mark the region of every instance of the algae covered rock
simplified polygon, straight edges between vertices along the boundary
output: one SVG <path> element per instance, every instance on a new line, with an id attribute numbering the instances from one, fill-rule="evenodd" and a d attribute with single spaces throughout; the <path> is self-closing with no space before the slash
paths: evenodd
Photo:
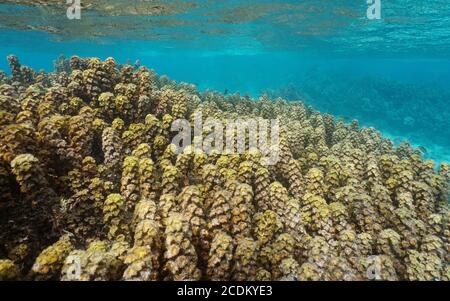
<path id="1" fill-rule="evenodd" d="M 449 280 L 447 245 L 450 241 L 449 220 L 449 164 L 427 161 L 407 142 L 397 146 L 374 128 L 361 127 L 357 121 L 348 122 L 317 111 L 302 102 L 271 98 L 266 95 L 253 99 L 239 95 L 197 90 L 194 86 L 169 80 L 144 66 L 119 65 L 114 59 L 82 58 L 60 59 L 55 73 L 36 72 L 20 63 L 16 56 L 10 56 L 11 74 L 0 73 L 0 280 L 261 280 Z M 219 130 L 227 147 L 208 152 L 202 148 L 212 140 L 212 127 L 197 128 L 194 124 L 201 116 L 206 123 L 216 121 L 225 127 Z M 246 120 L 279 120 L 278 140 L 253 132 Z M 174 121 L 180 118 L 189 123 L 185 140 L 191 140 L 191 145 L 175 145 Z M 269 140 L 278 143 L 261 149 L 250 145 L 251 141 L 269 145 Z M 265 155 L 273 150 L 278 160 L 271 165 Z"/>

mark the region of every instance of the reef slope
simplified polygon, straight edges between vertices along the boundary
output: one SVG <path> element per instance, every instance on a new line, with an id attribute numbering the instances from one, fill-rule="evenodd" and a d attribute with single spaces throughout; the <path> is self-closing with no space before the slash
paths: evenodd
<path id="1" fill-rule="evenodd" d="M 449 192 L 450 166 L 442 162 L 436 172 L 434 161 L 426 161 L 407 142 L 397 147 L 373 128 L 360 128 L 356 120 L 347 125 L 330 115 L 320 113 L 298 101 L 288 102 L 263 96 L 255 100 L 235 94 L 227 96 L 212 92 L 201 93 L 192 85 L 172 81 L 147 68 L 116 64 L 115 59 L 80 58 L 62 59 L 54 73 L 36 72 L 21 64 L 15 56 L 9 56 L 11 75 L 0 74 L 0 280 L 28 279 L 41 280 L 371 280 L 449 280 Z M 201 112 L 205 116 L 223 119 L 258 117 L 281 120 L 280 159 L 275 166 L 262 165 L 258 152 L 207 154 L 188 148 L 178 156 L 170 143 L 175 133 L 170 131 L 171 122 L 178 118 L 191 119 Z"/>

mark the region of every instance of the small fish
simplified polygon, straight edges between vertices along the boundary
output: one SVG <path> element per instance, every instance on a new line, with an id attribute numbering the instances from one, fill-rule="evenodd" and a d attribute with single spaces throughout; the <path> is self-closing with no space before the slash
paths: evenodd
<path id="1" fill-rule="evenodd" d="M 428 153 L 427 149 L 423 146 L 418 146 L 417 149 L 419 151 L 423 154 L 427 154 Z"/>
<path id="2" fill-rule="evenodd" d="M 225 95 L 229 94 L 228 93 L 228 89 L 225 89 L 223 93 Z"/>
<path id="3" fill-rule="evenodd" d="M 135 70 L 139 69 L 140 65 L 141 65 L 140 60 L 136 60 L 133 66 Z"/>
<path id="4" fill-rule="evenodd" d="M 337 121 L 340 122 L 344 122 L 344 123 L 348 121 L 350 118 L 346 116 L 339 116 L 338 118 L 337 116 Z"/>
<path id="5" fill-rule="evenodd" d="M 393 140 L 395 144 L 399 144 L 403 142 L 402 141 L 401 139 L 397 137 L 398 138 L 394 138 L 394 140 Z"/>

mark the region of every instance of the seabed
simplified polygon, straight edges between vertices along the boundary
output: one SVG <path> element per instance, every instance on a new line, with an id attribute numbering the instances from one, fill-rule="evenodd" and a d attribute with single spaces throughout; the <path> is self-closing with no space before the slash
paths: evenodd
<path id="1" fill-rule="evenodd" d="M 256 100 L 236 94 L 197 91 L 194 85 L 178 83 L 143 66 L 120 65 L 112 58 L 105 59 L 73 57 L 62 61 L 56 72 L 37 72 L 21 64 L 16 56 L 9 56 L 10 73 L 0 75 L 0 280 L 389 280 L 449 280 L 449 194 L 450 164 L 441 162 L 436 170 L 435 163 L 422 157 L 423 151 L 405 142 L 397 146 L 374 128 L 361 127 L 356 119 L 348 122 L 320 112 L 300 101 L 288 101 L 263 95 Z M 205 153 L 188 147 L 179 155 L 171 143 L 174 134 L 170 128 L 173 121 L 180 118 L 191 120 L 198 114 L 224 121 L 237 118 L 280 119 L 279 159 L 274 166 L 262 164 L 261 153 L 248 150 L 243 153 Z"/>

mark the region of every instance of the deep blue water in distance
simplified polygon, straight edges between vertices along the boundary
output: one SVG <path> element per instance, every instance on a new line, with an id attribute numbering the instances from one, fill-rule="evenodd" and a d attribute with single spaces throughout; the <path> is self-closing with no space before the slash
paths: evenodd
<path id="1" fill-rule="evenodd" d="M 398 141 L 406 138 L 414 145 L 427 148 L 426 156 L 437 161 L 450 161 L 450 13 L 450 3 L 446 1 L 391 1 L 387 6 L 384 19 L 365 26 L 364 13 L 355 16 L 354 11 L 360 13 L 361 4 L 354 6 L 351 1 L 272 1 L 280 5 L 306 3 L 321 3 L 321 10 L 306 9 L 306 4 L 298 9 L 297 15 L 293 15 L 297 6 L 275 7 L 268 1 L 255 1 L 259 6 L 252 10 L 252 1 L 232 1 L 221 4 L 221 20 L 227 24 L 217 22 L 205 27 L 194 24 L 175 27 L 177 36 L 187 36 L 186 40 L 175 39 L 170 26 L 147 25 L 130 30 L 147 32 L 159 30 L 165 39 L 145 38 L 124 34 L 92 40 L 88 35 L 60 40 L 59 35 L 33 30 L 22 30 L 8 23 L 0 26 L 0 70 L 8 70 L 6 55 L 16 54 L 22 63 L 37 69 L 53 70 L 52 61 L 62 54 L 105 58 L 111 56 L 121 63 L 138 60 L 158 73 L 168 75 L 171 79 L 193 83 L 201 90 L 236 91 L 256 97 L 264 91 L 290 99 L 302 99 L 319 110 L 352 119 L 357 118 L 362 125 L 374 126 Z M 198 5 L 192 13 L 182 12 L 178 18 L 185 23 L 195 19 L 196 14 L 203 16 L 202 6 Z M 326 17 L 342 27 L 330 26 L 317 29 L 312 21 L 320 20 L 320 24 L 328 24 Z M 0 17 L 10 16 L 13 9 L 0 4 Z M 197 27 L 211 31 L 220 29 L 220 35 L 201 35 Z M 238 22 L 226 19 L 244 12 L 246 20 Z M 228 7 L 239 7 L 226 15 Z M 327 15 L 329 10 L 343 19 Z M 27 17 L 16 22 L 27 25 Z M 342 3 L 342 8 L 336 8 L 333 3 Z M 178 20 L 176 14 L 167 18 Z"/>
<path id="2" fill-rule="evenodd" d="M 77 41 L 61 42 L 53 41 L 49 34 L 14 30 L 1 32 L 0 63 L 0 70 L 8 70 L 6 55 L 15 54 L 20 58 L 22 63 L 37 69 L 53 70 L 53 62 L 61 53 L 67 57 L 72 55 L 87 56 L 96 56 L 102 58 L 113 57 L 120 63 L 139 60 L 141 64 L 149 66 L 160 74 L 165 74 L 174 79 L 198 84 L 200 89 L 239 91 L 256 96 L 263 90 L 269 88 L 276 88 L 295 81 L 307 71 L 313 68 L 319 68 L 325 71 L 340 72 L 344 75 L 373 75 L 407 81 L 412 83 L 423 82 L 434 82 L 448 87 L 450 80 L 450 56 L 441 58 L 402 57 L 364 56 L 352 57 L 350 52 L 348 56 L 320 56 L 312 54 L 305 54 L 299 51 L 249 51 L 239 52 L 240 49 L 223 51 L 219 50 L 182 49 L 170 49 L 161 47 L 156 42 L 121 40 L 98 44 L 91 41 Z"/>

